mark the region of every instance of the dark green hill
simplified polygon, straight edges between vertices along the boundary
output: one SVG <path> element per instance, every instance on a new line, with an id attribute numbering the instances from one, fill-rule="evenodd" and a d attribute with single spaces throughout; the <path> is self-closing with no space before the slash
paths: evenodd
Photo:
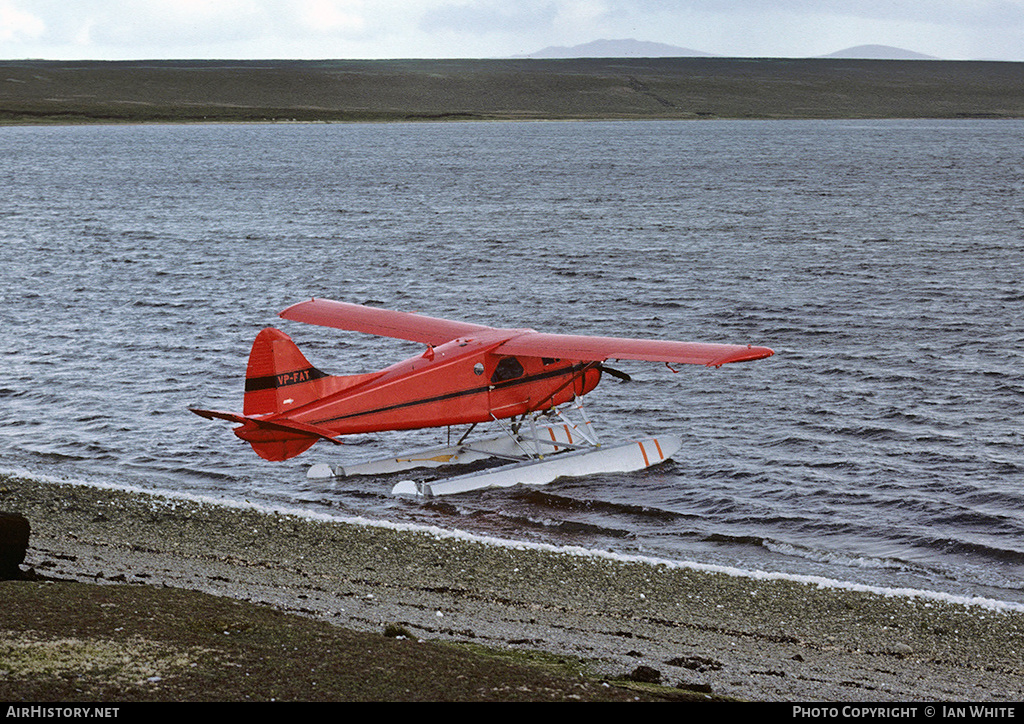
<path id="1" fill-rule="evenodd" d="M 821 59 L 653 58 L 649 59 L 290 61 L 0 61 L 0 122 L 372 121 L 467 119 L 922 118 L 1024 118 L 1024 63 Z"/>

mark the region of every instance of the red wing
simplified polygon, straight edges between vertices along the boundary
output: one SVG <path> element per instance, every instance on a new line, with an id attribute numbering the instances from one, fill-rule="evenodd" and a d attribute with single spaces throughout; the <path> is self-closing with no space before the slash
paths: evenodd
<path id="1" fill-rule="evenodd" d="M 469 336 L 493 329 L 487 326 L 434 318 L 412 313 L 395 311 L 324 299 L 314 299 L 290 306 L 281 312 L 279 316 L 289 320 L 407 340 L 432 345 L 439 345 L 457 338 Z"/>
<path id="2" fill-rule="evenodd" d="M 773 355 L 769 348 L 734 345 L 550 334 L 531 331 L 508 340 L 499 348 L 501 353 L 541 357 L 564 358 L 583 361 L 602 361 L 608 359 L 630 359 L 719 366 L 727 363 L 760 359 Z M 314 299 L 293 305 L 281 312 L 279 316 L 288 320 L 385 336 L 433 345 L 439 345 L 457 338 L 471 336 L 496 329 L 488 326 L 435 318 L 412 313 L 395 311 L 324 299 Z M 518 334 L 521 330 L 507 330 L 511 334 Z"/>
<path id="3" fill-rule="evenodd" d="M 771 356 L 774 352 L 768 348 L 739 345 L 585 336 L 565 335 L 542 333 L 527 333 L 510 340 L 499 347 L 495 352 L 527 356 L 561 358 L 584 361 L 601 361 L 609 359 L 628 359 L 677 363 L 699 364 L 716 367 L 728 363 L 760 359 Z"/>

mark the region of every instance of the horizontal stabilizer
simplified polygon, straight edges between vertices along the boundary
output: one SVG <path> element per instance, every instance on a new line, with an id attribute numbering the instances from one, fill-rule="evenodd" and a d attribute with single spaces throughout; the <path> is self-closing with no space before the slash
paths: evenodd
<path id="1" fill-rule="evenodd" d="M 301 422 L 284 417 L 268 419 L 221 411 L 205 410 L 190 408 L 195 414 L 208 419 L 221 419 L 253 426 L 261 430 L 274 430 L 295 433 L 325 439 L 336 444 L 344 444 L 337 438 L 338 434 L 330 429 Z"/>
<path id="2" fill-rule="evenodd" d="M 192 408 L 188 408 L 194 413 L 204 418 L 212 420 L 217 419 L 233 422 L 244 423 L 248 421 L 246 417 L 237 413 L 213 410 L 207 410 Z"/>
<path id="3" fill-rule="evenodd" d="M 283 417 L 271 419 L 242 415 L 230 412 L 190 408 L 192 412 L 207 419 L 218 419 L 241 423 L 241 427 L 234 428 L 235 435 L 251 444 L 254 450 L 265 459 L 273 461 L 282 461 L 298 455 L 313 445 L 320 438 L 339 445 L 343 444 L 332 430 Z"/>

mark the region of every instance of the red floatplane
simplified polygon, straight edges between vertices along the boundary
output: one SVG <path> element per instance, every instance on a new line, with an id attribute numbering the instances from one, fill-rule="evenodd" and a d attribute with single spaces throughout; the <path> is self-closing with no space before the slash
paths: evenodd
<path id="1" fill-rule="evenodd" d="M 373 373 L 342 376 L 329 375 L 312 366 L 287 334 L 271 327 L 259 332 L 252 347 L 246 372 L 243 413 L 193 409 L 199 416 L 239 423 L 233 432 L 266 460 L 281 461 L 299 455 L 321 439 L 340 445 L 342 436 L 386 431 L 459 426 L 492 422 L 502 426 L 502 436 L 467 443 L 468 430 L 459 443 L 353 466 L 313 465 L 309 477 L 392 473 L 408 469 L 466 463 L 486 458 L 510 459 L 510 464 L 433 482 L 402 481 L 393 488 L 393 493 L 431 496 L 519 484 L 543 484 L 563 476 L 638 470 L 665 460 L 682 446 L 679 437 L 662 436 L 609 446 L 600 443 L 582 408 L 582 397 L 594 389 L 604 373 L 629 378 L 603 364 L 611 358 L 714 366 L 769 357 L 774 352 L 766 347 L 540 333 L 531 329 L 498 328 L 324 299 L 315 299 L 290 306 L 279 314 L 283 319 L 425 343 L 424 353 Z M 571 422 L 566 412 L 575 412 L 580 419 Z"/>

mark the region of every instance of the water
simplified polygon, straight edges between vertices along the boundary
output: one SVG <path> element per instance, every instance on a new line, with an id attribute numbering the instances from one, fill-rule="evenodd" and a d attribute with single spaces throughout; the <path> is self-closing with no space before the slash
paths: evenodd
<path id="1" fill-rule="evenodd" d="M 0 127 L 0 235 L 5 255 L 0 271 L 0 459 L 5 470 L 456 528 L 482 534 L 785 573 L 1024 602 L 1024 382 L 1024 123 L 1013 121 L 489 123 L 364 125 Z M 304 471 L 313 461 L 354 462 L 438 439 L 436 432 L 362 436 L 343 448 L 321 444 L 287 464 L 264 463 L 225 426 L 194 417 L 187 406 L 240 410 L 245 358 L 257 330 L 272 325 L 288 331 L 315 365 L 336 375 L 369 371 L 422 351 L 414 344 L 284 322 L 275 313 L 313 295 L 496 325 L 548 331 L 763 344 L 777 351 L 773 359 L 715 370 L 622 362 L 633 383 L 606 378 L 587 404 L 605 440 L 676 431 L 685 443 L 674 462 L 638 473 L 557 482 L 544 488 L 490 491 L 427 502 L 391 498 L 392 477 L 309 482 Z"/>

